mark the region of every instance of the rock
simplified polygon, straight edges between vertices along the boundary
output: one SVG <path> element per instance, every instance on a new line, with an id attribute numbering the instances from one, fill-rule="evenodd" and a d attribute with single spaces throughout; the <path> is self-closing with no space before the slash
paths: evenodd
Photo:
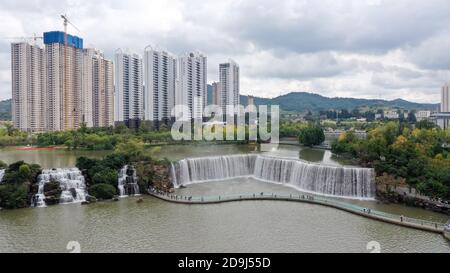
<path id="1" fill-rule="evenodd" d="M 47 205 L 49 206 L 59 204 L 60 200 L 59 197 L 53 196 L 47 196 L 45 199 L 46 206 Z"/>
<path id="2" fill-rule="evenodd" d="M 112 200 L 116 202 L 117 201 L 119 201 L 119 197 L 118 196 L 114 196 Z"/>
<path id="3" fill-rule="evenodd" d="M 84 201 L 80 204 L 83 205 L 88 205 L 91 203 L 88 201 Z"/>
<path id="4" fill-rule="evenodd" d="M 91 203 L 96 203 L 98 201 L 96 197 L 88 195 L 86 197 L 86 201 L 90 202 Z"/>
<path id="5" fill-rule="evenodd" d="M 77 194 L 76 189 L 74 188 L 70 188 L 69 190 L 73 198 L 76 198 Z"/>
<path id="6" fill-rule="evenodd" d="M 139 198 L 137 201 L 137 203 L 143 203 L 144 201 L 144 199 L 143 198 Z"/>
<path id="7" fill-rule="evenodd" d="M 49 201 L 53 204 L 55 204 L 59 203 L 59 200 L 62 190 L 60 187 L 58 182 L 54 181 L 50 181 L 50 182 L 45 184 L 44 187 L 44 193 L 47 198 L 48 199 L 52 199 Z"/>

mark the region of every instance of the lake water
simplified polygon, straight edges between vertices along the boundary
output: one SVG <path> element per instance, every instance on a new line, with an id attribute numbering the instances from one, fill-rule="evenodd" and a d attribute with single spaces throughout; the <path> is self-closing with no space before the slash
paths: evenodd
<path id="1" fill-rule="evenodd" d="M 309 161 L 328 164 L 337 165 L 345 161 L 336 157 L 329 151 L 305 148 L 301 148 L 298 146 L 284 145 L 210 145 L 181 145 L 161 146 L 161 150 L 154 155 L 160 158 L 167 158 L 171 160 L 179 160 L 188 157 L 198 157 L 214 155 L 222 155 L 246 153 L 260 153 L 260 152 L 277 156 L 296 158 L 301 158 Z M 51 150 L 19 150 L 14 147 L 0 149 L 0 160 L 10 164 L 22 160 L 29 163 L 35 163 L 39 164 L 44 168 L 56 168 L 75 167 L 77 157 L 84 156 L 96 158 L 101 158 L 112 152 L 110 151 L 87 151 L 59 149 Z"/>
<path id="2" fill-rule="evenodd" d="M 269 201 L 255 201 L 208 205 L 183 205 L 169 203 L 144 195 L 144 203 L 137 203 L 135 198 L 124 198 L 117 202 L 106 202 L 83 206 L 78 204 L 53 206 L 47 208 L 0 211 L 0 252 L 67 252 L 67 243 L 74 240 L 80 244 L 82 252 L 369 252 L 366 247 L 369 242 L 375 241 L 380 244 L 382 252 L 450 252 L 450 244 L 443 236 L 375 221 L 330 208 L 307 204 Z M 200 145 L 196 146 L 164 146 L 156 156 L 175 160 L 190 157 L 256 152 L 277 156 L 298 158 L 337 166 L 341 162 L 328 151 L 304 149 L 294 146 L 265 147 L 226 145 Z M 258 192 L 277 193 L 297 193 L 294 189 L 247 178 L 192 185 L 176 191 L 180 194 L 203 196 Z M 38 163 L 47 168 L 73 166 L 78 155 L 94 155 L 98 157 L 105 155 L 98 152 L 46 151 L 17 151 L 10 148 L 0 151 L 0 159 L 9 163 L 19 160 Z M 353 203 L 378 210 L 434 221 L 447 221 L 447 216 L 419 209 L 396 205 L 385 205 L 370 201 L 348 200 Z"/>

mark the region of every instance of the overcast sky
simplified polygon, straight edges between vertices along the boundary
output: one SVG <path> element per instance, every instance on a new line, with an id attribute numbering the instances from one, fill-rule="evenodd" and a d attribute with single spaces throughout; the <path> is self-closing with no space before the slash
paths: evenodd
<path id="1" fill-rule="evenodd" d="M 142 54 L 146 45 L 158 46 L 176 54 L 200 50 L 208 56 L 208 82 L 218 81 L 218 64 L 231 58 L 240 64 L 241 72 L 241 93 L 267 97 L 273 97 L 293 91 L 313 92 L 328 96 L 393 99 L 400 98 L 421 102 L 438 102 L 440 87 L 450 79 L 450 1 L 444 0 L 250 0 L 243 1 L 179 0 L 168 1 L 130 0 L 46 0 L 0 0 L 0 99 L 11 98 L 10 67 L 10 41 L 5 37 L 29 36 L 47 31 L 64 29 L 59 14 L 65 13 L 81 32 L 69 27 L 70 32 L 83 37 L 86 45 L 103 50 L 108 58 L 112 58 L 115 48 L 129 48 Z"/>

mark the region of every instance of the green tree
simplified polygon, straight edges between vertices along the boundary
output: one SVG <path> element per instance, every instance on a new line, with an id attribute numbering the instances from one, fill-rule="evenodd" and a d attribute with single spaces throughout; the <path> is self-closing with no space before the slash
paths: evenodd
<path id="1" fill-rule="evenodd" d="M 303 129 L 300 131 L 299 140 L 300 143 L 306 146 L 311 146 L 318 145 L 322 144 L 325 140 L 325 136 L 322 128 L 321 128 L 317 126 L 312 126 Z"/>
<path id="2" fill-rule="evenodd" d="M 0 160 L 0 169 L 6 169 L 8 166 L 4 161 Z"/>
<path id="3" fill-rule="evenodd" d="M 23 179 L 27 179 L 30 178 L 31 172 L 30 166 L 26 164 L 24 164 L 19 167 L 19 174 Z"/>
<path id="4" fill-rule="evenodd" d="M 97 199 L 101 199 L 105 200 L 112 199 L 117 193 L 117 192 L 116 188 L 109 184 L 97 184 L 90 187 L 89 192 L 90 195 L 96 197 Z"/>
<path id="5" fill-rule="evenodd" d="M 141 141 L 133 139 L 131 139 L 131 140 L 119 143 L 116 147 L 115 152 L 119 154 L 123 154 L 131 159 L 135 159 L 141 156 L 143 151 L 144 151 L 144 143 Z"/>
<path id="6" fill-rule="evenodd" d="M 81 170 L 87 170 L 91 168 L 97 164 L 98 164 L 99 160 L 91 158 L 85 157 L 78 157 L 76 163 L 76 167 L 80 169 Z"/>
<path id="7" fill-rule="evenodd" d="M 28 195 L 27 187 L 24 185 L 7 184 L 3 184 L 1 185 L 0 186 L 0 207 L 8 209 L 23 208 L 27 207 L 27 193 Z"/>
<path id="8" fill-rule="evenodd" d="M 92 176 L 92 180 L 93 184 L 104 184 L 117 185 L 118 181 L 118 176 L 117 171 L 109 168 L 104 168 L 97 172 Z"/>
<path id="9" fill-rule="evenodd" d="M 416 128 L 421 129 L 432 129 L 437 128 L 437 125 L 435 123 L 428 120 L 422 120 L 416 123 Z"/>

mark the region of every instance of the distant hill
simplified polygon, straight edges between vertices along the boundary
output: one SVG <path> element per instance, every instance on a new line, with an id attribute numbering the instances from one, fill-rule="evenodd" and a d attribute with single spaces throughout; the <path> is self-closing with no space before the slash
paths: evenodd
<path id="1" fill-rule="evenodd" d="M 380 108 L 399 108 L 407 110 L 437 110 L 439 105 L 440 104 L 427 104 L 411 102 L 400 99 L 390 101 L 384 100 L 365 99 L 345 98 L 329 98 L 317 94 L 301 92 L 293 92 L 288 94 L 270 99 L 268 98 L 255 97 L 254 100 L 256 105 L 280 105 L 281 110 L 287 111 L 298 112 L 310 111 L 315 112 L 323 110 L 338 109 L 347 109 L 351 110 L 357 108 L 365 107 Z M 11 99 L 0 101 L 0 120 L 11 120 Z M 212 86 L 208 84 L 208 103 L 211 103 L 212 99 Z M 247 96 L 241 95 L 241 105 L 247 105 Z"/>
<path id="2" fill-rule="evenodd" d="M 8 120 L 8 121 L 12 119 L 11 114 L 11 99 L 7 99 L 9 100 L 0 101 L 0 120 Z"/>
<path id="3" fill-rule="evenodd" d="M 258 105 L 264 104 L 271 105 L 280 105 L 281 110 L 298 112 L 309 111 L 318 112 L 316 111 L 335 109 L 352 109 L 364 107 L 383 108 L 399 108 L 407 110 L 437 110 L 439 105 L 437 104 L 427 104 L 411 102 L 400 99 L 389 101 L 385 100 L 371 99 L 339 98 L 331 98 L 322 96 L 317 94 L 301 92 L 293 92 L 288 94 L 270 99 L 255 97 L 255 104 Z M 246 106 L 247 96 L 241 96 L 241 103 Z"/>

